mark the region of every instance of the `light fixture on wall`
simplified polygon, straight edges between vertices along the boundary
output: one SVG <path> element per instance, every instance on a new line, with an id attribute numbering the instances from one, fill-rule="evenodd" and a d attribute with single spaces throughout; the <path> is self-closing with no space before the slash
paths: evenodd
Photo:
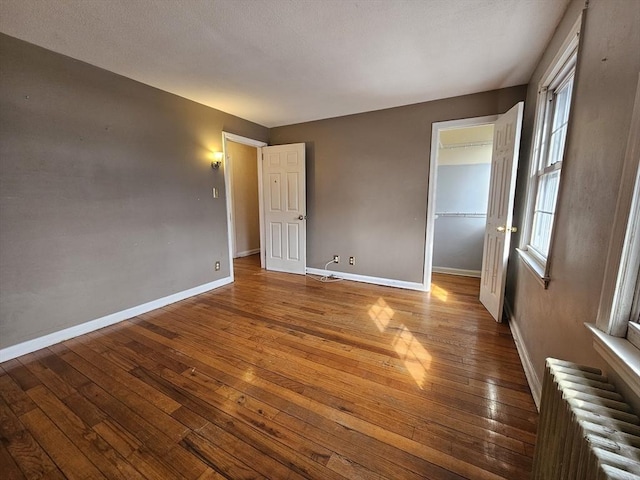
<path id="1" fill-rule="evenodd" d="M 219 152 L 215 151 L 213 153 L 213 160 L 211 164 L 212 169 L 216 170 L 219 169 L 221 164 L 222 164 L 223 158 L 223 152 Z"/>

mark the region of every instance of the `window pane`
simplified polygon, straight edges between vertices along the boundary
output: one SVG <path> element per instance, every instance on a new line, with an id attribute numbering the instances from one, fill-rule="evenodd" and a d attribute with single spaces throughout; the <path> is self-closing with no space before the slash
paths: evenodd
<path id="1" fill-rule="evenodd" d="M 544 107 L 542 123 L 540 127 L 540 131 L 538 133 L 540 138 L 539 143 L 535 145 L 536 152 L 535 152 L 538 163 L 537 168 L 539 174 L 543 171 L 547 165 L 548 155 L 548 145 L 552 122 L 553 118 L 552 111 L 553 92 L 547 92 L 544 101 Z"/>
<path id="2" fill-rule="evenodd" d="M 531 241 L 531 246 L 546 258 L 549 250 L 551 233 L 557 197 L 560 174 L 560 170 L 539 176 L 538 188 L 534 213 Z"/>
<path id="3" fill-rule="evenodd" d="M 543 212 L 534 212 L 533 232 L 531 242 L 531 246 L 537 251 L 539 252 L 546 258 L 548 254 L 549 242 L 550 237 L 549 235 L 553 217 L 554 215 Z"/>
<path id="4" fill-rule="evenodd" d="M 562 158 L 566 136 L 566 131 L 567 127 L 565 123 L 562 127 L 551 134 L 549 154 L 547 161 L 547 166 L 552 165 L 562 160 Z"/>
<path id="5" fill-rule="evenodd" d="M 573 75 L 571 75 L 555 92 L 557 108 L 555 108 L 553 125 L 556 126 L 567 124 L 573 83 Z"/>
<path id="6" fill-rule="evenodd" d="M 554 93 L 552 104 L 554 109 L 551 127 L 549 151 L 545 165 L 549 166 L 561 161 L 564 151 L 564 146 L 566 138 L 567 125 L 574 77 L 572 74 Z"/>

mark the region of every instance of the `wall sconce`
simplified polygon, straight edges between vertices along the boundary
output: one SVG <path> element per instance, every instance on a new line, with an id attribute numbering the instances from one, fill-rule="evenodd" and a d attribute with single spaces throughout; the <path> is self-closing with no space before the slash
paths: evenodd
<path id="1" fill-rule="evenodd" d="M 213 160 L 211 164 L 212 169 L 217 170 L 219 169 L 221 164 L 222 164 L 223 158 L 223 152 L 213 152 Z"/>

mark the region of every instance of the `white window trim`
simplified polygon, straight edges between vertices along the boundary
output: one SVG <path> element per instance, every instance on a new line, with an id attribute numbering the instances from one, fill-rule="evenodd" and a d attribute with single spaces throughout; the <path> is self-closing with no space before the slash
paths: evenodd
<path id="1" fill-rule="evenodd" d="M 640 127 L 640 75 L 638 84 L 624 162 L 609 246 L 596 326 L 607 334 L 620 337 L 626 334 L 627 324 L 632 313 L 634 296 L 638 279 L 638 270 L 640 266 L 640 135 L 638 131 Z"/>
<path id="2" fill-rule="evenodd" d="M 592 324 L 585 324 L 591 331 L 593 335 L 593 345 L 595 350 L 637 397 L 640 398 L 640 351 L 624 338 L 607 335 Z"/>
<path id="3" fill-rule="evenodd" d="M 529 246 L 531 238 L 537 190 L 538 172 L 541 152 L 542 132 L 544 126 L 547 98 L 546 92 L 561 71 L 566 68 L 568 62 L 578 49 L 582 22 L 582 12 L 572 27 L 568 35 L 539 83 L 534 126 L 534 140 L 531 146 L 529 175 L 527 181 L 527 192 L 525 213 L 522 224 L 523 225 L 519 248 L 515 248 L 520 258 L 544 288 L 548 287 L 549 279 L 550 261 L 553 245 L 554 225 L 552 225 L 549 251 L 546 259 Z M 569 119 L 573 108 L 575 95 L 572 95 Z M 562 188 L 562 177 L 561 175 L 558 196 Z M 569 141 L 565 140 L 565 153 Z M 567 131 L 567 140 L 570 135 Z"/>
<path id="4" fill-rule="evenodd" d="M 596 325 L 588 325 L 594 336 L 594 348 L 640 399 L 640 350 L 625 338 L 629 327 L 629 323 L 635 312 L 634 305 L 634 297 L 639 279 L 640 261 L 640 77 L 639 76 L 632 118 L 615 213 L 604 276 Z"/>

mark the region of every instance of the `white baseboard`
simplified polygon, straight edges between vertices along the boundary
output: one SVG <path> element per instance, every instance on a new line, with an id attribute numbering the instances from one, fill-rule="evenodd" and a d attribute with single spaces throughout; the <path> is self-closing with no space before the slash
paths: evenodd
<path id="1" fill-rule="evenodd" d="M 432 272 L 437 273 L 447 274 L 454 275 L 481 278 L 481 270 L 470 270 L 453 268 L 445 267 L 432 267 Z"/>
<path id="2" fill-rule="evenodd" d="M 510 329 L 527 379 L 534 401 L 539 412 L 540 407 L 542 384 L 534 368 L 533 364 L 524 344 L 523 337 L 519 329 L 518 324 L 515 320 L 512 309 L 509 303 L 505 300 L 504 306 L 506 315 L 508 316 Z"/>
<path id="3" fill-rule="evenodd" d="M 323 276 L 328 275 L 334 275 L 339 278 L 359 282 L 399 288 L 411 290 L 426 291 L 424 284 L 419 283 L 390 279 L 355 274 L 337 271 L 314 268 L 308 268 L 306 268 L 307 275 L 308 274 Z"/>
<path id="4" fill-rule="evenodd" d="M 47 347 L 125 320 L 185 299 L 226 285 L 233 281 L 231 277 L 221 279 L 180 292 L 134 307 L 99 318 L 11 346 L 0 349 L 0 363 Z"/>
<path id="5" fill-rule="evenodd" d="M 254 249 L 241 252 L 237 252 L 234 258 L 239 258 L 248 256 L 260 253 L 260 248 L 256 248 L 258 249 Z"/>

